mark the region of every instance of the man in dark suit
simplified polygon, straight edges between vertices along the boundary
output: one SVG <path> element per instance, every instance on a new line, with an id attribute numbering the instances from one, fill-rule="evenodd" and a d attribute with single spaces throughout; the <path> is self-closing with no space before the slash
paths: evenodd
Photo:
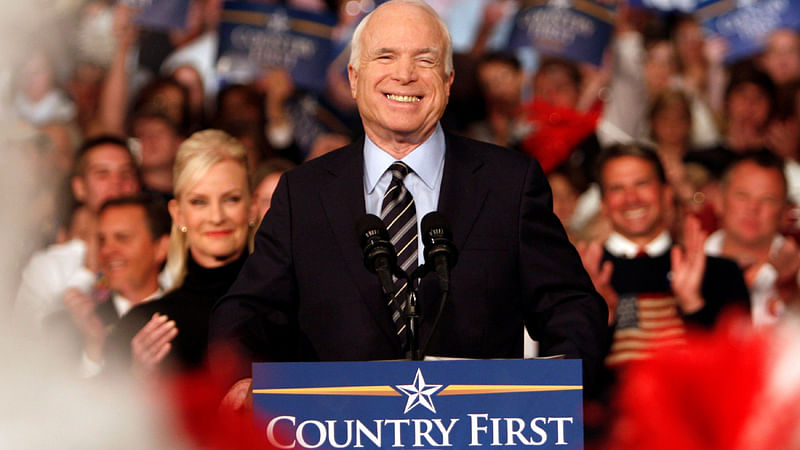
<path id="1" fill-rule="evenodd" d="M 445 25 L 431 8 L 421 2 L 403 0 L 380 5 L 354 32 L 349 69 L 350 86 L 364 124 L 365 138 L 349 146 L 309 162 L 283 176 L 256 237 L 255 249 L 232 288 L 212 311 L 212 340 L 230 340 L 251 360 L 375 360 L 403 358 L 402 328 L 383 296 L 378 279 L 365 268 L 355 230 L 357 221 L 367 213 L 380 214 L 390 231 L 403 269 L 409 270 L 424 261 L 418 220 L 436 209 L 450 221 L 459 259 L 451 274 L 451 288 L 439 328 L 431 333 L 440 295 L 434 275 L 421 282 L 419 304 L 423 317 L 419 334 L 423 342 L 430 338 L 429 355 L 477 358 L 521 358 L 524 324 L 540 345 L 540 354 L 583 358 L 586 376 L 590 377 L 603 357 L 607 311 L 552 210 L 551 192 L 537 162 L 504 149 L 444 133 L 438 123 L 446 105 L 453 79 L 451 45 Z M 228 394 L 234 405 L 243 398 L 249 383 L 242 379 Z M 402 230 L 392 230 L 410 206 L 416 213 Z M 407 207 L 391 221 L 392 209 L 405 202 Z"/>

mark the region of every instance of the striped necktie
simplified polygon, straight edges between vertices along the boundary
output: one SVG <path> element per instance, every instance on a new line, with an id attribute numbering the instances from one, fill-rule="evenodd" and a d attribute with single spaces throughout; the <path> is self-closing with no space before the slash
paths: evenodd
<path id="1" fill-rule="evenodd" d="M 409 174 L 410 168 L 402 162 L 396 161 L 388 169 L 392 175 L 392 180 L 384 196 L 381 212 L 381 217 L 387 228 L 390 239 L 396 250 L 398 264 L 401 269 L 410 274 L 418 265 L 417 259 L 418 247 L 417 240 L 416 211 L 413 197 L 403 183 L 404 178 Z M 406 324 L 402 312 L 405 308 L 409 287 L 406 279 L 395 279 L 396 294 L 389 304 L 393 320 L 398 330 L 397 334 L 405 346 Z"/>

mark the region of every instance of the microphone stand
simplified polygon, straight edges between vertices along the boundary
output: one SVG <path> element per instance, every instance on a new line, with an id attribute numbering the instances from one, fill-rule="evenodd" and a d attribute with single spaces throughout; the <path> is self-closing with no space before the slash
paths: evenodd
<path id="1" fill-rule="evenodd" d="M 409 331 L 406 336 L 407 346 L 407 359 L 416 361 L 423 360 L 424 355 L 420 347 L 420 325 L 422 317 L 419 311 L 417 299 L 420 283 L 427 270 L 426 266 L 423 265 L 416 268 L 409 277 L 409 287 L 405 313 L 406 324 Z"/>

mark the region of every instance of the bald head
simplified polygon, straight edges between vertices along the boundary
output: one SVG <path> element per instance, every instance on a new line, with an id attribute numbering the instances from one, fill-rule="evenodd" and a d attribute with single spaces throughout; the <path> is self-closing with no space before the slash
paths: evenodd
<path id="1" fill-rule="evenodd" d="M 453 70 L 452 41 L 447 26 L 435 10 L 426 3 L 420 0 L 392 0 L 382 4 L 362 19 L 356 28 L 351 39 L 351 51 L 349 61 L 349 65 L 358 71 L 364 46 L 362 39 L 363 32 L 375 14 L 394 14 L 404 7 L 410 6 L 420 8 L 432 17 L 436 26 L 441 34 L 445 43 L 445 48 L 441 49 L 444 59 L 444 66 L 445 72 L 448 76 Z"/>

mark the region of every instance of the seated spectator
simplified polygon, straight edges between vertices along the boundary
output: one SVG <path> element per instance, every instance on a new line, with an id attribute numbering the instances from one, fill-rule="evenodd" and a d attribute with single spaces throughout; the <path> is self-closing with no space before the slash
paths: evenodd
<path id="1" fill-rule="evenodd" d="M 478 81 L 485 108 L 485 115 L 483 119 L 471 125 L 467 134 L 472 138 L 506 147 L 513 148 L 517 147 L 522 139 L 531 131 L 530 126 L 520 120 L 523 74 L 520 62 L 513 54 L 498 52 L 484 55 L 477 63 L 477 72 Z"/>
<path id="2" fill-rule="evenodd" d="M 775 113 L 768 127 L 768 149 L 782 159 L 785 165 L 785 173 L 788 184 L 789 201 L 796 206 L 800 205 L 800 79 L 783 85 L 779 90 Z"/>
<path id="3" fill-rule="evenodd" d="M 35 126 L 40 126 L 55 123 L 73 122 L 76 117 L 76 108 L 74 104 L 56 84 L 54 69 L 51 61 L 44 51 L 38 51 L 33 53 L 22 67 L 18 75 L 18 89 L 13 102 L 17 113 L 22 119 Z"/>
<path id="4" fill-rule="evenodd" d="M 189 92 L 184 86 L 172 78 L 159 78 L 148 83 L 139 93 L 133 104 L 132 111 L 137 112 L 156 112 L 164 115 L 172 122 L 180 134 L 182 134 L 191 127 L 190 105 Z"/>
<path id="5" fill-rule="evenodd" d="M 68 288 L 74 287 L 87 294 L 96 280 L 99 269 L 97 250 L 96 226 L 97 214 L 102 204 L 113 198 L 138 193 L 140 185 L 132 155 L 125 142 L 116 138 L 104 136 L 87 141 L 78 151 L 75 174 L 71 179 L 71 186 L 75 199 L 84 204 L 91 214 L 88 237 L 87 241 L 77 238 L 62 244 L 53 245 L 33 256 L 24 271 L 14 306 L 24 324 L 38 330 L 44 317 L 63 308 L 62 297 Z"/>
<path id="6" fill-rule="evenodd" d="M 105 359 L 106 337 L 121 317 L 134 306 L 159 297 L 164 293 L 159 283 L 159 274 L 166 260 L 171 219 L 165 204 L 159 199 L 149 196 L 115 198 L 104 203 L 98 214 L 97 231 L 99 238 L 99 263 L 103 275 L 86 293 L 76 288 L 68 288 L 63 296 L 67 311 L 54 314 L 46 319 L 49 334 L 63 343 L 76 344 L 83 350 L 81 372 L 83 376 L 93 376 L 100 370 Z"/>
<path id="7" fill-rule="evenodd" d="M 249 253 L 248 248 L 255 230 L 256 208 L 252 200 L 246 151 L 240 143 L 223 132 L 216 130 L 204 130 L 189 137 L 179 148 L 175 164 L 175 198 L 168 206 L 173 220 L 167 266 L 175 280 L 175 288 L 159 300 L 137 305 L 122 319 L 109 338 L 110 346 L 118 355 L 120 365 L 133 363 L 136 369 L 143 372 L 155 371 L 163 363 L 177 369 L 199 368 L 206 357 L 209 316 L 212 306 L 230 287 Z"/>
<path id="8" fill-rule="evenodd" d="M 571 219 L 576 207 L 581 191 L 575 186 L 566 170 L 562 166 L 548 174 L 547 178 L 551 188 L 553 196 L 553 211 L 559 219 L 567 232 L 570 240 L 574 242 L 573 230 L 571 226 Z"/>
<path id="9" fill-rule="evenodd" d="M 779 233 L 787 206 L 787 185 L 781 160 L 767 151 L 744 154 L 729 168 L 722 181 L 722 193 L 719 211 L 721 224 L 721 229 L 710 235 L 705 244 L 706 254 L 727 257 L 737 262 L 742 270 L 749 289 L 752 301 L 752 317 L 755 325 L 765 325 L 775 323 L 782 313 L 786 304 L 793 299 L 798 287 L 797 275 L 800 268 L 800 256 L 797 245 L 793 239 L 786 239 Z"/>
<path id="10" fill-rule="evenodd" d="M 184 138 L 176 126 L 163 112 L 143 110 L 135 114 L 131 121 L 131 136 L 135 138 L 139 144 L 138 149 L 142 184 L 144 190 L 158 196 L 167 201 L 172 198 L 173 186 L 173 165 L 178 147 Z"/>
<path id="11" fill-rule="evenodd" d="M 789 28 L 779 28 L 770 33 L 766 41 L 766 47 L 759 60 L 761 68 L 767 73 L 776 85 L 782 86 L 790 82 L 800 80 L 800 35 L 796 30 Z"/>
<path id="12" fill-rule="evenodd" d="M 704 234 L 695 218 L 686 219 L 683 246 L 673 245 L 669 222 L 673 193 L 656 153 L 646 148 L 634 145 L 614 145 L 598 158 L 598 180 L 602 194 L 602 209 L 614 229 L 607 240 L 578 246 L 584 265 L 598 290 L 609 306 L 609 333 L 613 336 L 605 365 L 616 370 L 631 361 L 643 358 L 661 346 L 681 344 L 687 326 L 711 327 L 725 308 L 736 304 L 749 309 L 748 292 L 740 271 L 734 262 L 705 255 L 703 251 Z"/>
<path id="13" fill-rule="evenodd" d="M 593 137 L 600 113 L 599 109 L 594 108 L 587 111 L 578 111 L 577 106 L 581 97 L 582 75 L 577 66 L 569 61 L 557 59 L 549 59 L 542 62 L 534 78 L 534 100 L 523 106 L 523 119 L 532 130 L 523 140 L 521 146 L 524 152 L 537 159 L 546 174 L 568 160 L 578 145 L 588 138 Z M 579 158 L 586 163 L 595 156 L 586 154 Z M 594 145 L 590 153 L 597 151 Z"/>
<path id="14" fill-rule="evenodd" d="M 711 173 L 696 160 L 702 160 L 707 151 L 693 149 L 690 138 L 692 127 L 692 111 L 689 98 L 680 90 L 668 90 L 657 96 L 651 106 L 649 113 L 649 119 L 652 139 L 666 173 L 667 178 L 673 190 L 678 208 L 676 216 L 681 217 L 686 214 L 692 214 L 700 218 L 704 230 L 716 230 L 716 222 L 712 199 L 714 196 L 706 191 L 713 188 L 709 184 L 713 179 Z"/>
<path id="15" fill-rule="evenodd" d="M 184 130 L 186 132 L 192 132 L 200 129 L 205 125 L 207 117 L 206 112 L 206 103 L 202 76 L 194 66 L 187 64 L 176 67 L 170 74 L 172 78 L 185 87 L 188 94 L 189 112 L 188 129 Z"/>
<path id="16" fill-rule="evenodd" d="M 767 74 L 748 62 L 733 66 L 730 71 L 731 76 L 725 91 L 725 146 L 736 154 L 764 147 L 766 143 L 767 126 L 774 112 L 776 100 L 776 89 L 774 84 Z"/>
<path id="17" fill-rule="evenodd" d="M 278 184 L 281 175 L 295 167 L 295 164 L 290 161 L 280 158 L 274 158 L 265 161 L 258 166 L 254 172 L 253 180 L 254 192 L 254 202 L 257 206 L 258 210 L 257 216 L 260 221 L 269 209 L 271 204 L 271 198 Z"/>

